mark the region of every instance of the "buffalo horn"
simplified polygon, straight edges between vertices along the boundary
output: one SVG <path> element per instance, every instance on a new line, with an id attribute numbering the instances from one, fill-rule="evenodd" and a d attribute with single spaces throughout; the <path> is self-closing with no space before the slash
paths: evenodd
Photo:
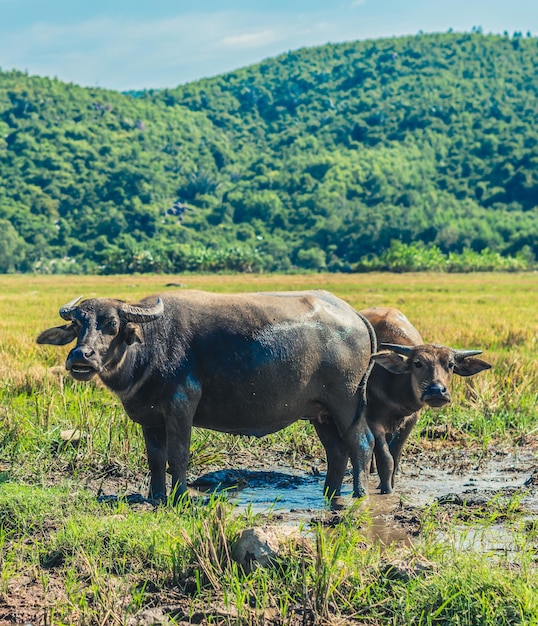
<path id="1" fill-rule="evenodd" d="M 59 314 L 63 319 L 67 321 L 71 321 L 75 312 L 77 307 L 76 308 L 77 303 L 81 300 L 83 296 L 79 296 L 62 306 L 59 310 Z"/>
<path id="2" fill-rule="evenodd" d="M 412 346 L 401 345 L 397 344 L 385 343 L 380 343 L 379 347 L 383 349 L 387 349 L 402 355 L 407 356 L 411 355 Z"/>
<path id="3" fill-rule="evenodd" d="M 455 350 L 455 357 L 456 361 L 460 362 L 465 359 L 465 358 L 482 354 L 482 350 Z"/>
<path id="4" fill-rule="evenodd" d="M 162 315 L 164 311 L 164 307 L 162 299 L 158 298 L 157 302 L 154 306 L 144 307 L 126 304 L 122 304 L 120 308 L 120 312 L 127 321 L 141 323 L 152 321 L 156 319 Z"/>

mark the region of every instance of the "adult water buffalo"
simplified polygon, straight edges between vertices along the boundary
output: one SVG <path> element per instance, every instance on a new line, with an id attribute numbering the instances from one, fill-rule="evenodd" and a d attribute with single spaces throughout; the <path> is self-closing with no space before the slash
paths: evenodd
<path id="1" fill-rule="evenodd" d="M 375 331 L 379 347 L 383 350 L 372 357 L 375 364 L 367 384 L 367 422 L 375 439 L 374 455 L 380 480 L 379 487 L 382 493 L 390 493 L 394 486 L 394 476 L 397 470 L 403 446 L 418 419 L 418 411 L 425 406 L 440 407 L 452 401 L 448 387 L 452 374 L 469 377 L 492 366 L 488 363 L 475 357 L 482 352 L 478 350 L 457 350 L 440 345 L 424 344 L 420 335 L 401 311 L 393 308 L 375 307 L 363 310 L 361 314 L 369 320 Z"/>
<path id="2" fill-rule="evenodd" d="M 70 323 L 43 331 L 36 340 L 41 344 L 63 345 L 77 339 L 76 346 L 69 352 L 65 366 L 75 380 L 87 381 L 96 375 L 120 398 L 129 417 L 142 425 L 151 475 L 150 498 L 157 500 L 166 498 L 166 463 L 172 475 L 172 488 L 177 495 L 185 491 L 192 426 L 258 437 L 277 431 L 302 418 L 312 420 L 326 451 L 328 466 L 325 488 L 328 497 L 338 495 L 349 459 L 353 467 L 353 494 L 358 497 L 365 495 L 373 441 L 365 420 L 364 405 L 371 355 L 376 351 L 375 336 L 369 323 L 345 302 L 325 291 L 231 294 L 214 294 L 195 290 L 157 294 L 132 305 L 116 299 L 75 299 L 60 308 L 60 316 Z"/>

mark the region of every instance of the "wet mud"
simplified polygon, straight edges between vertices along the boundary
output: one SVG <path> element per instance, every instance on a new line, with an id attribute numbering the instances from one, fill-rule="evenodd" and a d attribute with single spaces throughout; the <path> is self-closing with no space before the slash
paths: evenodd
<path id="1" fill-rule="evenodd" d="M 368 522 L 359 527 L 366 540 L 388 544 L 396 542 L 410 545 L 421 530 L 423 512 L 436 504 L 436 515 L 450 523 L 451 532 L 457 531 L 449 540 L 460 542 L 460 547 L 473 546 L 491 550 L 510 550 L 511 533 L 507 530 L 504 506 L 514 511 L 514 500 L 520 518 L 530 526 L 538 525 L 538 455 L 533 446 L 519 448 L 471 451 L 467 449 L 452 448 L 410 452 L 402 462 L 402 470 L 397 476 L 395 490 L 392 494 L 381 495 L 376 488 L 378 482 L 375 473 L 370 477 L 370 495 L 359 505 L 359 511 L 367 513 Z M 307 472 L 284 467 L 279 462 L 278 469 L 251 470 L 244 468 L 211 472 L 197 478 L 192 484 L 193 488 L 205 493 L 216 492 L 225 493 L 238 510 L 250 510 L 255 513 L 270 515 L 283 524 L 300 524 L 320 523 L 330 525 L 337 524 L 342 513 L 337 510 L 331 511 L 323 495 L 324 471 Z M 345 479 L 337 508 L 344 510 L 353 504 L 351 478 L 349 473 Z M 486 527 L 470 529 L 467 522 L 485 520 L 494 516 L 498 523 Z"/>
<path id="2" fill-rule="evenodd" d="M 424 519 L 433 509 L 440 527 L 448 529 L 444 537 L 462 549 L 471 546 L 481 549 L 511 551 L 514 534 L 511 530 L 514 519 L 538 536 L 538 442 L 516 447 L 474 449 L 438 442 L 423 447 L 411 446 L 405 451 L 393 494 L 381 495 L 377 489 L 377 475 L 371 474 L 369 496 L 358 503 L 351 497 L 352 487 L 351 471 L 345 477 L 341 496 L 332 511 L 323 495 L 325 472 L 324 464 L 315 459 L 302 459 L 299 466 L 288 465 L 281 455 L 268 453 L 262 457 L 244 454 L 237 458 L 230 458 L 228 467 L 190 477 L 189 486 L 191 494 L 205 499 L 214 494 L 224 495 L 238 512 L 247 511 L 271 518 L 271 522 L 308 528 L 317 523 L 330 527 L 338 524 L 350 508 L 357 510 L 358 529 L 367 541 L 377 541 L 386 545 L 396 542 L 410 546 L 424 529 Z M 135 507 L 153 507 L 140 493 L 147 493 L 147 484 L 141 484 L 139 475 L 132 475 L 124 468 L 114 466 L 87 479 L 87 487 L 96 491 L 101 502 L 114 504 L 120 498 Z"/>

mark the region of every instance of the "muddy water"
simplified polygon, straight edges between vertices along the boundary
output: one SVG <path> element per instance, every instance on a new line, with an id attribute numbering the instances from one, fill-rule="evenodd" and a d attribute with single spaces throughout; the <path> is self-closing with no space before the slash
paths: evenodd
<path id="1" fill-rule="evenodd" d="M 533 450 L 518 449 L 510 451 L 499 451 L 473 455 L 465 451 L 450 451 L 407 456 L 402 465 L 402 471 L 397 477 L 395 493 L 387 495 L 380 495 L 376 489 L 377 477 L 373 474 L 370 480 L 370 495 L 361 507 L 366 509 L 372 522 L 363 529 L 367 538 L 387 544 L 394 542 L 411 543 L 413 533 L 413 515 L 408 512 L 421 509 L 435 502 L 448 506 L 463 505 L 467 502 L 486 502 L 496 495 L 507 497 L 517 495 L 531 520 L 538 515 L 538 457 Z M 278 471 L 226 470 L 205 475 L 194 486 L 204 490 L 225 490 L 230 500 L 241 510 L 249 508 L 256 513 L 271 513 L 284 523 L 305 523 L 328 516 L 328 508 L 323 496 L 324 474 L 312 475 L 279 466 Z M 463 530 L 450 539 L 461 543 L 460 547 L 484 545 L 493 550 L 510 550 L 511 535 L 501 524 L 492 529 L 480 531 Z M 351 476 L 347 475 L 343 485 L 341 503 L 346 507 L 351 501 Z"/>
<path id="2" fill-rule="evenodd" d="M 518 450 L 510 452 L 499 452 L 486 456 L 468 456 L 463 452 L 448 458 L 441 457 L 425 460 L 419 457 L 417 464 L 412 464 L 409 459 L 404 465 L 404 473 L 398 477 L 396 487 L 402 497 L 417 505 L 425 505 L 451 494 L 457 494 L 464 499 L 469 498 L 474 494 L 489 494 L 500 491 L 521 490 L 522 494 L 528 492 L 525 498 L 527 506 L 538 513 L 538 500 L 533 490 L 526 489 L 526 482 L 530 481 L 538 467 L 538 458 L 534 450 Z"/>
<path id="3" fill-rule="evenodd" d="M 283 524 L 303 524 L 313 521 L 325 521 L 330 515 L 330 510 L 323 494 L 324 476 L 312 476 L 306 477 L 295 474 L 284 474 L 280 472 L 251 472 L 247 471 L 215 472 L 219 479 L 230 479 L 228 483 L 221 482 L 216 489 L 227 493 L 231 502 L 235 504 L 238 510 L 250 509 L 254 513 L 271 514 Z M 400 506 L 400 496 L 396 493 L 385 496 L 375 492 L 376 478 L 372 477 L 370 484 L 370 495 L 367 502 L 361 505 L 360 510 L 368 513 L 369 522 L 362 530 L 365 538 L 372 541 L 377 540 L 385 544 L 396 541 L 410 543 L 410 538 L 404 527 L 394 521 L 394 513 Z M 345 484 L 338 502 L 339 507 L 345 507 L 352 504 L 351 485 Z M 207 490 L 210 485 L 204 481 L 206 477 L 202 477 L 202 481 L 194 486 Z M 215 475 L 209 475 L 209 479 L 212 483 Z M 257 476 L 252 479 L 252 473 Z M 239 478 L 240 482 L 234 484 Z"/>
<path id="4" fill-rule="evenodd" d="M 192 486 L 205 490 L 218 490 L 228 494 L 229 499 L 240 510 L 250 509 L 254 513 L 270 514 L 284 524 L 304 524 L 313 521 L 323 521 L 331 513 L 323 494 L 324 476 L 306 476 L 298 474 L 266 471 L 262 472 L 251 472 L 247 470 L 218 471 L 203 477 Z M 386 495 L 375 493 L 376 478 L 372 477 L 370 483 L 370 497 L 360 508 L 368 513 L 369 523 L 362 529 L 366 539 L 373 541 L 378 540 L 385 544 L 396 541 L 410 543 L 410 538 L 404 527 L 394 521 L 394 511 L 399 508 L 400 497 L 397 493 Z M 342 507 L 352 504 L 351 485 L 346 483 L 342 490 L 342 496 L 337 503 Z"/>
<path id="5" fill-rule="evenodd" d="M 280 470 L 259 470 L 255 471 L 245 469 L 216 471 L 202 476 L 192 483 L 193 487 L 205 491 L 217 491 L 227 493 L 231 502 L 235 504 L 239 509 L 250 509 L 255 513 L 267 513 L 271 512 L 275 514 L 288 513 L 296 514 L 297 519 L 325 509 L 326 505 L 323 495 L 324 475 L 308 475 L 289 468 L 284 471 Z"/>

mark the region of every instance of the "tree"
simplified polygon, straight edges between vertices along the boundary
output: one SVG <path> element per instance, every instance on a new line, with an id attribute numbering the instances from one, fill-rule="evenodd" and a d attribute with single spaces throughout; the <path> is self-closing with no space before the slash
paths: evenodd
<path id="1" fill-rule="evenodd" d="M 0 221 L 0 273 L 8 273 L 19 269 L 25 257 L 27 246 L 23 240 L 9 221 L 2 219 Z"/>

